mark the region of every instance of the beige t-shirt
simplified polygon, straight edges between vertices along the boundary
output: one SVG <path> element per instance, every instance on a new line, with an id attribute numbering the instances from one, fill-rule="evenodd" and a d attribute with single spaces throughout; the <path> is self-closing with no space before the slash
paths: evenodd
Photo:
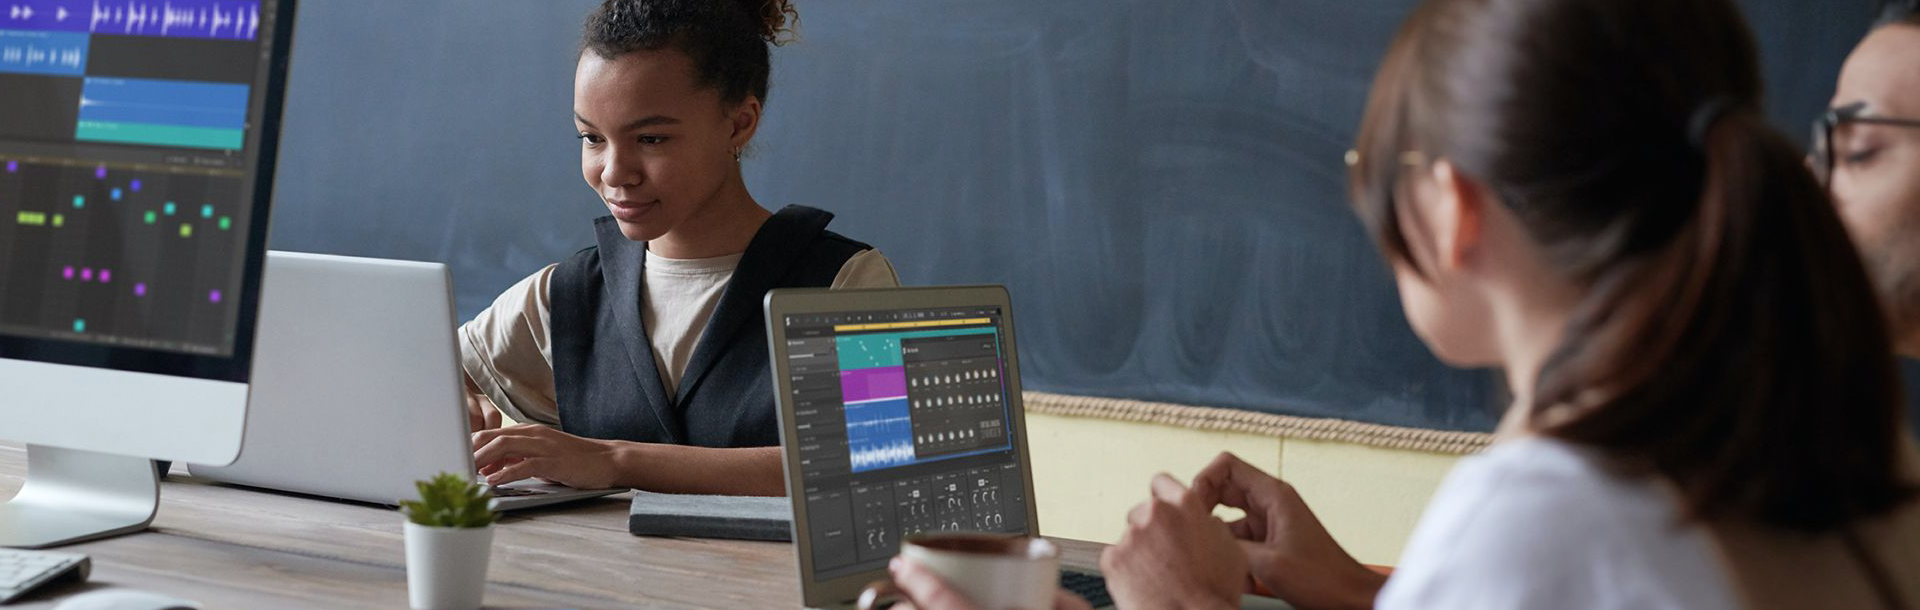
<path id="1" fill-rule="evenodd" d="M 558 425 L 559 417 L 553 374 L 550 335 L 550 278 L 557 265 L 550 265 L 508 288 L 485 310 L 458 329 L 463 370 L 468 378 L 508 417 L 519 422 Z M 741 258 L 741 254 L 705 259 L 671 259 L 647 253 L 641 315 L 664 386 L 670 395 L 675 393 L 691 356 Z M 869 249 L 852 256 L 840 269 L 830 287 L 834 289 L 899 286 L 899 279 L 889 260 L 878 251 Z"/>

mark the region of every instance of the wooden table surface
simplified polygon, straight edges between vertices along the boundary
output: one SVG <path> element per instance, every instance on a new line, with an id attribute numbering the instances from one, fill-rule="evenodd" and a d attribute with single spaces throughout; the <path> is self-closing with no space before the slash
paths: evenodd
<path id="1" fill-rule="evenodd" d="M 161 507 L 149 531 L 54 549 L 90 554 L 94 567 L 87 583 L 51 585 L 4 607 L 39 610 L 81 591 L 126 586 L 197 601 L 209 610 L 407 608 L 407 595 L 401 514 L 382 507 L 203 483 L 185 477 L 179 468 L 161 486 Z M 496 526 L 485 599 L 487 608 L 800 608 L 797 570 L 791 544 L 676 538 L 639 538 L 626 533 L 628 494 L 508 513 Z M 23 447 L 0 443 L 0 497 L 10 497 L 20 487 L 26 467 Z M 1067 566 L 1094 567 L 1101 544 L 1059 539 Z"/>

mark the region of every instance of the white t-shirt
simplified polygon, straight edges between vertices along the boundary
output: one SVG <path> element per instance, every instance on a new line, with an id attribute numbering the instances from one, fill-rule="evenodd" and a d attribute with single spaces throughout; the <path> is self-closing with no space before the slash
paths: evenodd
<path id="1" fill-rule="evenodd" d="M 674 396 L 692 354 L 743 254 L 700 259 L 675 259 L 663 257 L 647 250 L 643 281 L 642 320 L 651 343 L 656 368 L 660 373 L 668 397 Z"/>
<path id="2" fill-rule="evenodd" d="M 1440 486 L 1404 551 L 1400 564 L 1375 602 L 1378 610 L 1508 610 L 1531 609 L 1580 610 L 1739 610 L 1738 596 L 1706 529 L 1679 523 L 1677 499 L 1668 488 L 1650 479 L 1622 479 L 1605 472 L 1595 457 L 1563 441 L 1527 437 L 1499 442 L 1480 455 L 1463 459 Z"/>

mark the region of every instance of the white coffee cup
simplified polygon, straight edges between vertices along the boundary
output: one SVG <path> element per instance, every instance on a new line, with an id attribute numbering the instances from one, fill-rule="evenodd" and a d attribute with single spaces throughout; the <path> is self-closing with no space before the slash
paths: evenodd
<path id="1" fill-rule="evenodd" d="M 924 533 L 910 536 L 903 542 L 900 554 L 939 575 L 982 610 L 1046 610 L 1052 607 L 1059 580 L 1059 551 L 1057 546 L 1042 538 L 970 533 Z M 907 598 L 891 579 L 871 582 L 862 592 L 857 606 L 861 610 L 873 610 L 883 601 Z"/>

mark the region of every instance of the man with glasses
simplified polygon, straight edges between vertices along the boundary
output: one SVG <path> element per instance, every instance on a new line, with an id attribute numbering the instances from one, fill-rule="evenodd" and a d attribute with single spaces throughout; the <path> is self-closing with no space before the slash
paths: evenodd
<path id="1" fill-rule="evenodd" d="M 1834 108 L 1817 122 L 1811 166 L 1827 185 L 1880 290 L 1894 331 L 1896 349 L 1909 357 L 1920 357 L 1920 10 L 1920 0 L 1903 0 L 1889 4 L 1881 19 L 1848 58 L 1842 70 L 1833 100 Z"/>

